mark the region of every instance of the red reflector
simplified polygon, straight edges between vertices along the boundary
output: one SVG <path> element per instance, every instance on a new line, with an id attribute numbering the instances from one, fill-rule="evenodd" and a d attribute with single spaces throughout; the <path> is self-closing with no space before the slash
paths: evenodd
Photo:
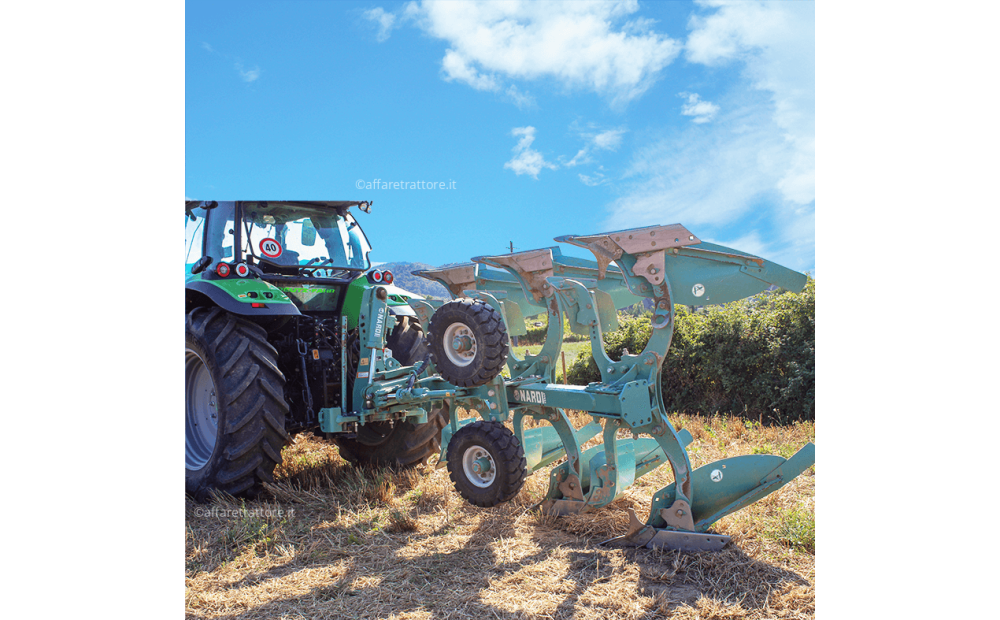
<path id="1" fill-rule="evenodd" d="M 254 308 L 267 308 L 266 304 L 262 303 L 255 302 L 250 305 Z"/>
<path id="2" fill-rule="evenodd" d="M 249 269 L 247 265 L 243 263 L 239 263 L 235 268 L 237 275 L 241 277 L 245 277 L 249 274 Z"/>
<path id="3" fill-rule="evenodd" d="M 385 271 L 384 273 L 383 271 L 383 279 L 385 283 L 390 284 L 393 282 L 394 278 L 393 274 L 389 271 Z"/>
<path id="4" fill-rule="evenodd" d="M 383 279 L 383 273 L 380 271 L 376 270 L 372 272 L 372 277 L 374 281 L 375 282 L 381 282 Z"/>
<path id="5" fill-rule="evenodd" d="M 216 270 L 217 274 L 221 277 L 227 277 L 230 273 L 231 269 L 229 265 L 225 263 L 219 263 Z"/>

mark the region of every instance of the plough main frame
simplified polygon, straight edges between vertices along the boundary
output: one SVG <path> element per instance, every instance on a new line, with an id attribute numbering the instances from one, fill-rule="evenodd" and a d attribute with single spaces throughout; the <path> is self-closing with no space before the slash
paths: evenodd
<path id="1" fill-rule="evenodd" d="M 804 287 L 807 277 L 761 258 L 700 240 L 677 223 L 593 235 L 557 237 L 556 241 L 588 249 L 595 261 L 563 256 L 558 246 L 504 255 L 476 257 L 471 264 L 414 273 L 446 285 L 454 299 L 450 302 L 410 300 L 423 325 L 430 325 L 432 360 L 407 369 L 382 366 L 374 354 L 370 384 L 355 387 L 371 407 L 404 416 L 441 402 L 450 408 L 450 424 L 442 432 L 440 467 L 447 463 L 461 494 L 478 505 L 491 505 L 514 497 L 525 476 L 566 457 L 550 474 L 549 489 L 539 508 L 554 515 L 588 512 L 611 504 L 641 476 L 669 462 L 675 481 L 654 493 L 649 517 L 642 523 L 630 509 L 630 529 L 619 542 L 658 548 L 701 550 L 722 548 L 729 538 L 707 532 L 713 523 L 779 489 L 814 464 L 814 444 L 808 443 L 789 459 L 770 455 L 739 455 L 693 469 L 686 450 L 692 435 L 672 427 L 663 403 L 660 375 L 673 332 L 675 304 L 696 305 L 720 304 L 758 294 L 773 285 L 796 292 Z M 603 334 L 618 327 L 617 311 L 644 299 L 653 300 L 652 334 L 644 350 L 613 361 L 604 349 Z M 586 386 L 555 384 L 555 371 L 564 336 L 564 316 L 573 332 L 587 336 L 602 379 Z M 483 314 L 495 313 L 506 327 L 501 348 L 470 319 L 436 327 L 437 310 L 460 301 Z M 506 344 L 507 335 L 525 335 L 523 316 L 548 312 L 547 336 L 539 354 L 518 357 Z M 490 352 L 505 356 L 510 379 L 497 375 L 482 384 L 461 387 L 463 373 Z M 496 437 L 512 432 L 521 450 L 491 446 L 488 431 Z M 575 429 L 565 410 L 583 411 L 593 416 L 590 423 Z M 604 443 L 582 451 L 580 447 L 600 433 Z M 458 407 L 476 411 L 479 415 L 459 420 Z M 524 429 L 526 417 L 540 423 L 536 428 Z M 448 448 L 461 437 L 462 454 Z M 508 421 L 513 431 L 497 430 Z M 631 438 L 618 438 L 619 430 L 631 434 Z"/>

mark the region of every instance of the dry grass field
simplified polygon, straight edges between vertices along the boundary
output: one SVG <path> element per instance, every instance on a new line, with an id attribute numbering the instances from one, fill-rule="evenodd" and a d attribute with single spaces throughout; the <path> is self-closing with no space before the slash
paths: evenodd
<path id="1" fill-rule="evenodd" d="M 716 523 L 714 531 L 732 536 L 732 542 L 721 552 L 687 553 L 601 546 L 601 542 L 626 531 L 628 506 L 645 520 L 653 492 L 672 480 L 668 465 L 639 480 L 624 497 L 597 513 L 555 518 L 530 510 L 546 493 L 547 469 L 531 476 L 515 501 L 489 510 L 470 506 L 453 490 L 446 468 L 425 467 L 401 472 L 356 469 L 343 462 L 332 444 L 307 434 L 298 436 L 286 449 L 269 499 L 248 502 L 220 496 L 208 504 L 186 503 L 186 610 L 194 618 L 379 618 L 398 619 L 577 618 L 584 619 L 649 618 L 708 619 L 814 618 L 815 606 L 814 571 L 814 467 L 773 495 Z M 756 452 L 788 456 L 816 434 L 812 422 L 783 427 L 761 427 L 735 418 L 674 416 L 675 425 L 689 430 L 695 439 L 688 449 L 695 467 L 717 459 Z"/>

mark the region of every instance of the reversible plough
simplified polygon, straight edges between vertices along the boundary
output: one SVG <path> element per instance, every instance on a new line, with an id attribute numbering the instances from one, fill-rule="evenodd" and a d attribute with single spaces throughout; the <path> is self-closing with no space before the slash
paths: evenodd
<path id="1" fill-rule="evenodd" d="M 596 261 L 563 256 L 558 246 L 523 252 L 474 258 L 471 264 L 414 272 L 449 288 L 453 301 L 410 300 L 410 304 L 428 330 L 429 358 L 411 367 L 402 367 L 383 351 L 378 299 L 372 299 L 372 315 L 359 326 L 365 353 L 353 389 L 366 408 L 382 411 L 387 419 L 422 418 L 420 410 L 446 406 L 451 419 L 442 432 L 440 465 L 446 464 L 457 489 L 464 498 L 477 506 L 493 506 L 514 498 L 528 475 L 565 457 L 550 473 L 548 492 L 539 507 L 547 513 L 562 515 L 597 510 L 619 498 L 638 478 L 669 462 L 675 481 L 654 493 L 649 517 L 642 523 L 630 509 L 631 526 L 620 543 L 658 548 L 705 550 L 722 548 L 730 538 L 707 531 L 714 522 L 778 490 L 814 463 L 814 444 L 808 443 L 790 458 L 757 454 L 728 458 L 693 469 L 685 447 L 693 440 L 687 430 L 676 430 L 668 419 L 661 391 L 661 370 L 673 334 L 675 304 L 694 305 L 722 304 L 754 295 L 774 286 L 796 292 L 805 286 L 806 276 L 752 255 L 699 240 L 679 223 L 598 234 L 559 236 L 556 241 L 586 248 Z M 616 361 L 606 353 L 602 335 L 618 327 L 617 311 L 645 299 L 653 300 L 652 334 L 644 350 Z M 583 386 L 555 384 L 555 371 L 563 340 L 564 316 L 573 332 L 587 336 L 602 380 Z M 524 316 L 548 312 L 547 336 L 539 354 L 519 357 L 509 348 L 508 335 L 525 335 Z M 587 412 L 593 421 L 575 429 L 565 410 Z M 322 421 L 325 431 L 335 431 L 353 420 L 348 415 Z M 584 451 L 580 447 L 599 434 L 604 442 Z M 458 407 L 475 414 L 460 420 Z M 535 428 L 525 429 L 525 418 L 536 421 Z M 505 364 L 511 378 L 500 375 Z"/>

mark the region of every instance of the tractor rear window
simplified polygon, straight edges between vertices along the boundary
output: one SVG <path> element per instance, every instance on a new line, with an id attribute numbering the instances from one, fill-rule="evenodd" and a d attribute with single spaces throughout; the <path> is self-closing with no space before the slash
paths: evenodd
<path id="1" fill-rule="evenodd" d="M 349 213 L 342 216 L 327 210 L 277 203 L 261 203 L 245 202 L 243 206 L 243 236 L 242 243 L 244 255 L 252 255 L 259 261 L 284 266 L 296 266 L 309 269 L 320 268 L 318 276 L 322 276 L 324 271 L 335 269 L 365 269 L 369 267 L 368 254 L 371 248 L 357 223 Z"/>
<path id="2" fill-rule="evenodd" d="M 196 215 L 202 213 L 207 219 L 205 230 L 204 250 L 206 255 L 213 260 L 208 269 L 213 269 L 220 262 L 232 262 L 234 247 L 235 213 L 235 201 L 210 201 L 201 203 L 203 205 L 192 210 Z"/>

